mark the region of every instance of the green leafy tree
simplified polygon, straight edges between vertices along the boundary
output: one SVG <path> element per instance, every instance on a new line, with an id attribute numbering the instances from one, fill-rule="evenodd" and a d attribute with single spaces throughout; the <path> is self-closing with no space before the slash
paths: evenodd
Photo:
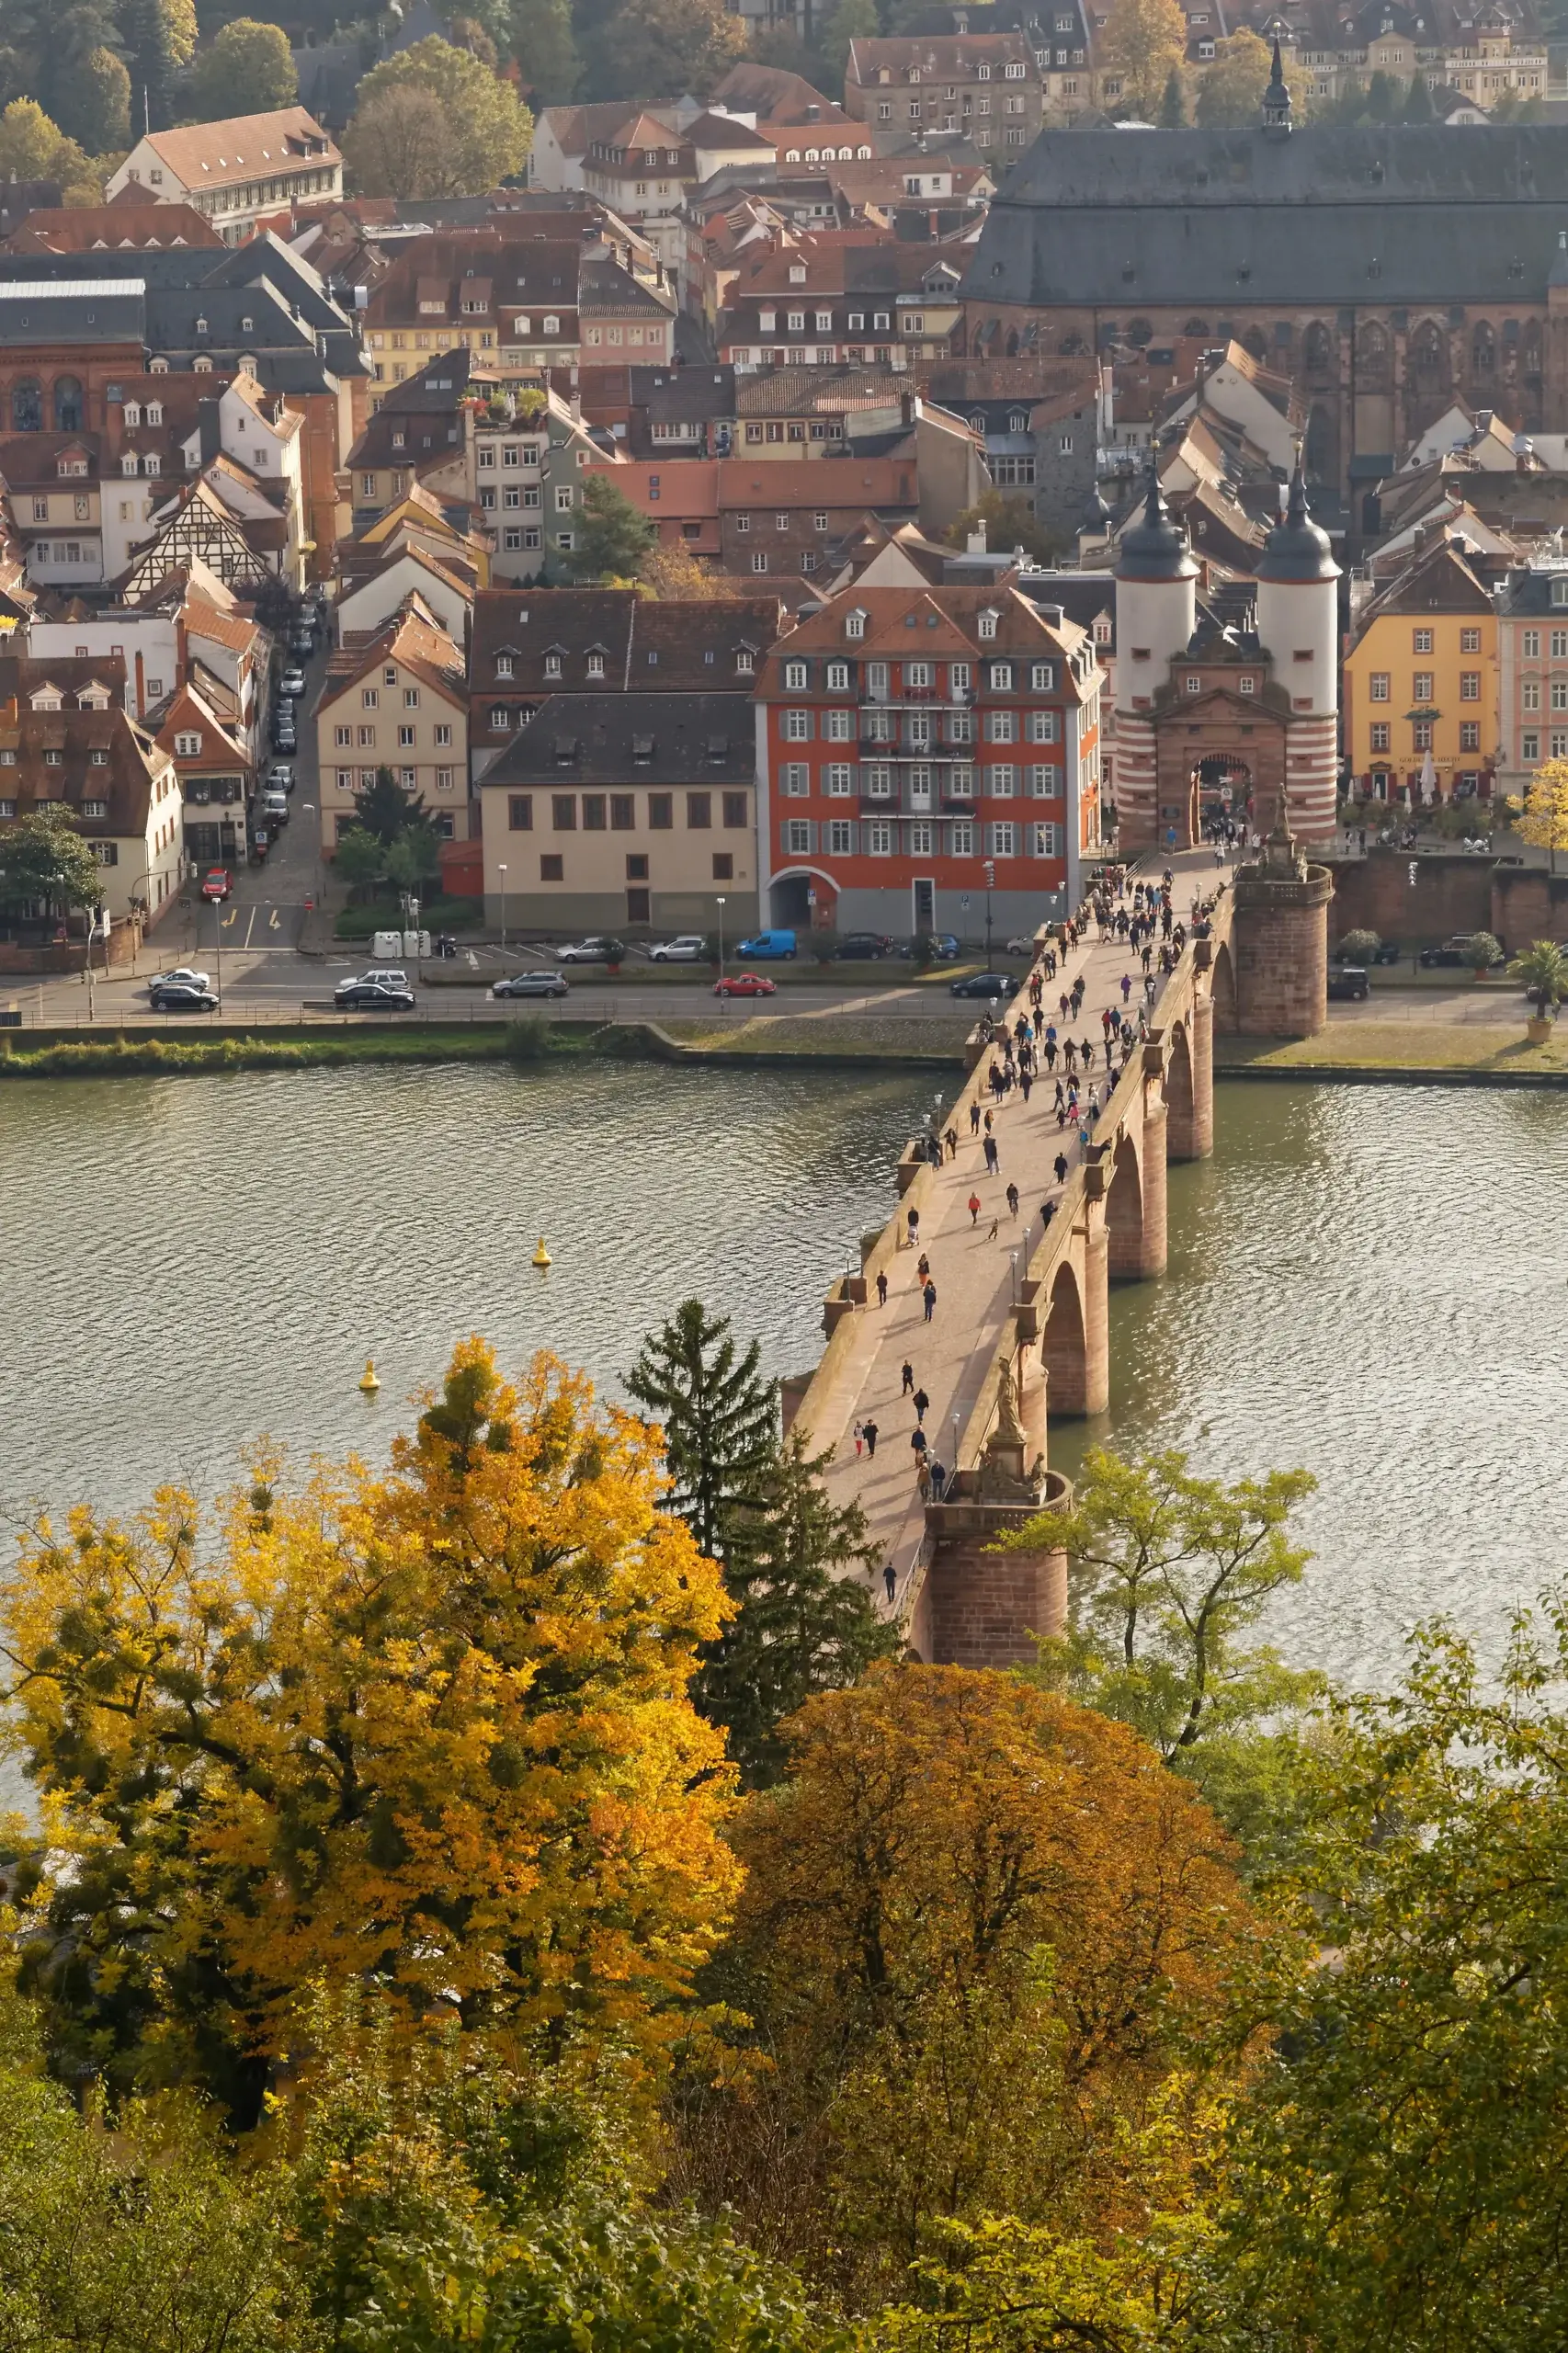
<path id="1" fill-rule="evenodd" d="M 0 829 L 0 904 L 13 907 L 36 903 L 61 913 L 97 906 L 103 895 L 103 876 L 90 847 L 81 835 L 62 804 L 52 803 Z"/>
<path id="2" fill-rule="evenodd" d="M 532 118 L 512 87 L 466 50 L 432 36 L 380 63 L 358 85 L 355 115 L 344 136 L 344 150 L 363 194 L 426 195 L 480 194 L 522 169 L 532 142 Z M 416 117 L 423 132 L 416 142 L 408 137 L 416 110 L 383 104 L 391 93 L 421 93 Z M 419 159 L 416 186 L 394 184 L 409 176 L 409 156 Z M 438 132 L 439 149 L 432 153 L 431 131 Z"/>
<path id="3" fill-rule="evenodd" d="M 96 201 L 101 194 L 101 183 L 80 147 L 64 135 L 33 98 L 20 97 L 8 104 L 0 117 L 0 177 L 22 179 L 52 178 L 60 181 L 68 201 Z"/>
<path id="4" fill-rule="evenodd" d="M 881 1619 L 864 1579 L 880 1560 L 859 1506 L 835 1506 L 821 1483 L 829 1455 L 811 1457 L 798 1433 L 790 1435 L 757 1482 L 757 1503 L 743 1516 L 743 1540 L 732 1549 L 725 1585 L 739 1607 L 737 1616 L 701 1654 L 692 1696 L 701 1713 L 723 1728 L 745 1788 L 769 1786 L 782 1775 L 787 1750 L 778 1730 L 781 1722 L 817 1692 L 853 1687 L 876 1661 L 896 1657 L 903 1645 L 898 1628 Z"/>
<path id="5" fill-rule="evenodd" d="M 362 824 L 354 824 L 340 831 L 334 856 L 334 872 L 350 892 L 373 890 L 385 879 L 390 846 Z"/>
<path id="6" fill-rule="evenodd" d="M 1184 85 L 1180 71 L 1174 66 L 1168 75 L 1158 116 L 1158 127 L 1168 130 L 1185 128 L 1188 120 Z"/>
<path id="7" fill-rule="evenodd" d="M 1534 942 L 1528 949 L 1515 957 L 1507 968 L 1508 977 L 1522 983 L 1541 1017 L 1549 1017 L 1551 1007 L 1568 996 L 1568 955 L 1558 942 L 1541 940 Z"/>
<path id="8" fill-rule="evenodd" d="M 131 144 L 130 117 L 131 85 L 126 66 L 111 49 L 101 47 L 90 51 L 77 67 L 70 106 L 62 110 L 62 128 L 90 153 L 100 155 L 126 149 Z"/>
<path id="9" fill-rule="evenodd" d="M 1274 1650 L 1245 1640 L 1274 1594 L 1299 1582 L 1310 1555 L 1290 1539 L 1289 1518 L 1316 1485 L 1304 1470 L 1226 1484 L 1191 1475 L 1187 1455 L 1172 1449 L 1132 1464 L 1097 1449 L 1090 1449 L 1071 1515 L 1051 1524 L 1079 1573 L 1068 1634 L 1041 1643 L 1040 1675 L 1062 1685 L 1073 1698 L 1131 1725 L 1172 1765 L 1190 1776 L 1248 1845 L 1286 1832 L 1290 1779 L 1299 1743 L 1288 1721 L 1322 1694 L 1321 1677 L 1288 1667 Z M 1021 1536 L 1005 1540 L 1001 1550 L 1023 1544 Z"/>
<path id="10" fill-rule="evenodd" d="M 187 85 L 199 119 L 220 119 L 229 116 L 278 110 L 293 103 L 299 96 L 298 75 L 286 33 L 277 25 L 241 16 L 224 26 L 210 47 L 198 57 Z"/>
<path id="11" fill-rule="evenodd" d="M 633 579 L 657 538 L 656 529 L 606 474 L 595 474 L 589 478 L 574 518 L 574 572 L 580 580 Z"/>
<path id="12" fill-rule="evenodd" d="M 1040 564 L 1051 564 L 1062 552 L 1062 540 L 1036 519 L 1032 503 L 1027 494 L 993 488 L 983 493 L 975 505 L 960 515 L 947 531 L 947 543 L 960 550 L 965 547 L 969 534 L 983 527 L 990 550 L 1009 551 L 1019 547 Z"/>
<path id="13" fill-rule="evenodd" d="M 1500 960 L 1502 953 L 1501 942 L 1488 931 L 1482 930 L 1471 934 L 1465 945 L 1464 961 L 1479 979 Z"/>
<path id="14" fill-rule="evenodd" d="M 1418 72 L 1413 75 L 1403 111 L 1403 120 L 1408 124 L 1422 124 L 1434 122 L 1435 113 L 1430 90 L 1425 75 Z"/>
<path id="15" fill-rule="evenodd" d="M 402 893 L 421 892 L 426 885 L 440 876 L 439 845 L 430 824 L 408 824 L 398 835 L 384 856 L 384 870 L 388 881 Z"/>
<path id="16" fill-rule="evenodd" d="M 836 86 L 841 92 L 850 45 L 854 40 L 878 38 L 880 28 L 876 0 L 839 0 L 839 6 L 820 20 L 819 43 L 821 53 L 836 76 Z"/>
<path id="17" fill-rule="evenodd" d="M 1506 2353 L 1568 2342 L 1568 2169 L 1562 2162 L 1568 2056 L 1568 1915 L 1562 1899 L 1562 1858 L 1568 1851 L 1568 1606 L 1561 1590 L 1516 1620 L 1502 1672 L 1480 1669 L 1471 1645 L 1441 1623 L 1417 1636 L 1402 1688 L 1343 1705 L 1317 1759 L 1305 1836 L 1271 1900 L 1296 1932 L 1257 1948 L 1255 1971 L 1235 1988 L 1229 2026 L 1260 2055 L 1225 2168 L 1222 2246 L 1238 2341 L 1357 2353 L 1374 2344 L 1409 2353 L 1450 2353 L 1467 2344 Z"/>
<path id="18" fill-rule="evenodd" d="M 668 1506 L 686 1521 L 701 1552 L 725 1568 L 740 1563 L 756 1516 L 765 1508 L 778 1447 L 778 1386 L 760 1374 L 760 1346 L 755 1339 L 739 1352 L 728 1318 L 709 1315 L 699 1300 L 687 1300 L 656 1333 L 645 1337 L 625 1384 L 630 1393 L 660 1424 L 672 1485 Z"/>
<path id="19" fill-rule="evenodd" d="M 540 104 L 562 104 L 573 98 L 582 74 L 582 62 L 574 35 L 572 14 L 568 0 L 512 0 L 510 21 L 511 46 L 524 81 Z"/>
<path id="20" fill-rule="evenodd" d="M 284 2239 L 290 2184 L 278 2165 L 241 2171 L 231 2163 L 208 2116 L 193 2104 L 157 2108 L 125 2102 L 109 2123 L 93 2109 L 80 2114 L 68 2089 L 46 2080 L 32 2045 L 32 2021 L 9 1988 L 1 1999 L 0 2127 L 0 2334 L 12 2347 L 93 2347 L 102 2353 L 304 2353 L 314 2335 Z"/>
<path id="21" fill-rule="evenodd" d="M 745 20 L 728 12 L 722 0 L 628 0 L 614 19 L 614 51 L 599 66 L 600 78 L 608 74 L 618 89 L 645 99 L 668 98 L 711 86 L 746 49 Z"/>

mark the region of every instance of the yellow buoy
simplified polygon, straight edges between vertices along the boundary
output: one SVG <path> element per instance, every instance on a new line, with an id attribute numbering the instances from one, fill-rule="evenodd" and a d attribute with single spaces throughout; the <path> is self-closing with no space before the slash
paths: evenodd
<path id="1" fill-rule="evenodd" d="M 544 1239 L 541 1234 L 531 1262 L 535 1268 L 547 1269 L 553 1262 L 546 1247 Z"/>
<path id="2" fill-rule="evenodd" d="M 379 1392 L 381 1384 L 374 1369 L 373 1360 L 367 1359 L 365 1370 L 358 1385 L 361 1392 L 369 1395 Z"/>

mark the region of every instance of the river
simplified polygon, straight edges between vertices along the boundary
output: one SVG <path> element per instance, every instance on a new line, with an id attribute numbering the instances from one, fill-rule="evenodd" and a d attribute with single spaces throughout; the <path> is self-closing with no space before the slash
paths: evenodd
<path id="1" fill-rule="evenodd" d="M 760 1339 L 769 1372 L 808 1368 L 819 1351 L 821 1294 L 892 1205 L 892 1166 L 937 1081 L 791 1070 L 751 1074 L 589 1064 L 567 1070 L 426 1068 L 6 1084 L 0 1091 L 0 1514 L 85 1499 L 124 1511 L 172 1476 L 209 1495 L 233 1475 L 243 1443 L 265 1430 L 298 1451 L 380 1448 L 460 1335 L 477 1327 L 513 1362 L 548 1346 L 614 1392 L 644 1332 L 692 1293 Z M 1071 1473 L 1089 1436 L 1122 1449 L 1179 1443 L 1207 1470 L 1229 1475 L 1305 1463 L 1322 1482 L 1303 1522 L 1317 1556 L 1301 1586 L 1277 1603 L 1268 1630 L 1289 1655 L 1349 1680 L 1388 1681 L 1415 1618 L 1446 1608 L 1496 1652 L 1506 1611 L 1561 1568 L 1568 1526 L 1560 1437 L 1568 1421 L 1568 1231 L 1556 1208 L 1568 1165 L 1568 1103 L 1526 1093 L 1230 1084 L 1218 1089 L 1215 1159 L 1171 1172 L 1169 1278 L 1112 1293 L 1112 1412 L 1102 1427 L 1055 1427 L 1051 1461 Z M 355 1389 L 367 1354 L 384 1383 L 373 1404 Z M 554 1261 L 542 1277 L 528 1263 L 541 1233 Z"/>

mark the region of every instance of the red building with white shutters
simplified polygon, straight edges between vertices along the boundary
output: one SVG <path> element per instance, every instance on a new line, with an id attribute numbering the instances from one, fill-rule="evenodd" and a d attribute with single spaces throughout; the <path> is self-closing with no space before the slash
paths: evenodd
<path id="1" fill-rule="evenodd" d="M 1082 860 L 1099 847 L 1099 671 L 1092 638 L 1053 607 L 1037 608 L 1011 586 L 960 587 L 858 584 L 843 589 L 769 652 L 757 689 L 759 881 L 764 922 L 801 930 L 872 930 L 903 938 L 937 930 L 976 940 L 983 937 L 989 888 L 995 937 L 1029 929 L 1078 902 Z"/>

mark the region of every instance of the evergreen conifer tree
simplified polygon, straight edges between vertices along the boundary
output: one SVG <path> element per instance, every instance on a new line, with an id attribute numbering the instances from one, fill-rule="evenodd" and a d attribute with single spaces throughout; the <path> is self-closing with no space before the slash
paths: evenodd
<path id="1" fill-rule="evenodd" d="M 1158 119 L 1159 128 L 1175 129 L 1187 127 L 1187 119 L 1184 89 L 1179 71 L 1173 67 L 1167 78 Z"/>
<path id="2" fill-rule="evenodd" d="M 673 1490 L 667 1505 L 683 1518 L 703 1552 L 719 1562 L 737 1612 L 716 1639 L 700 1646 L 692 1698 L 700 1713 L 723 1729 L 746 1786 L 767 1786 L 783 1770 L 778 1722 L 816 1692 L 853 1685 L 874 1661 L 898 1653 L 897 1631 L 879 1619 L 870 1592 L 852 1574 L 873 1566 L 875 1555 L 860 1508 L 834 1505 L 820 1483 L 828 1455 L 810 1456 L 798 1434 L 780 1444 L 775 1384 L 761 1380 L 756 1342 L 739 1354 L 727 1318 L 710 1317 L 699 1301 L 687 1301 L 643 1346 L 627 1384 L 632 1395 L 662 1422 Z"/>
<path id="3" fill-rule="evenodd" d="M 667 1506 L 686 1521 L 702 1552 L 729 1571 L 750 1533 L 749 1518 L 761 1508 L 778 1447 L 777 1385 L 759 1376 L 760 1348 L 755 1340 L 739 1355 L 727 1318 L 710 1317 L 699 1300 L 687 1300 L 656 1334 L 646 1337 L 626 1384 L 631 1393 L 664 1427 L 666 1462 L 674 1484 Z"/>

